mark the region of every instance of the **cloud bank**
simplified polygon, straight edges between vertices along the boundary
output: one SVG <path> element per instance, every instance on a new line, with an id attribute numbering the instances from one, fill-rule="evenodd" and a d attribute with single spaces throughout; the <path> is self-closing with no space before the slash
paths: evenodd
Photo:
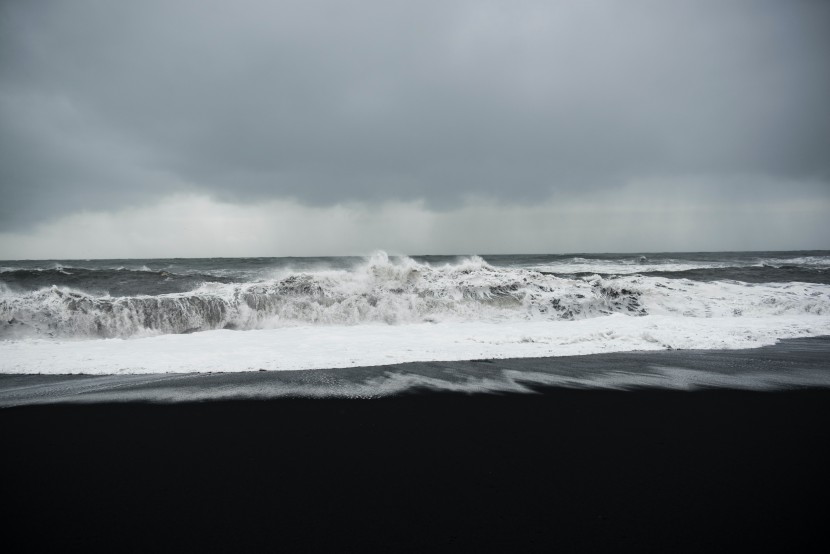
<path id="1" fill-rule="evenodd" d="M 245 242 L 265 228 L 283 232 L 279 222 L 260 222 L 262 206 L 272 206 L 283 220 L 295 220 L 309 235 L 343 233 L 351 239 L 291 243 L 333 254 L 363 250 L 364 236 L 395 237 L 402 249 L 449 251 L 613 250 L 622 248 L 616 234 L 623 228 L 631 250 L 697 248 L 714 229 L 754 248 L 826 246 L 826 228 L 800 213 L 826 209 L 830 179 L 830 120 L 825 113 L 830 90 L 830 4 L 824 2 L 590 1 L 586 2 L 396 1 L 154 1 L 127 3 L 80 0 L 76 2 L 3 2 L 0 14 L 0 251 L 19 252 L 22 244 L 58 254 L 82 249 L 59 240 L 42 249 L 48 229 L 140 213 L 161 218 L 177 205 L 163 227 L 215 229 L 202 238 L 180 239 L 181 255 L 194 255 L 226 243 L 225 255 L 251 253 L 248 244 L 262 245 L 261 255 L 297 254 L 296 247 L 279 242 Z M 105 238 L 89 236 L 86 249 L 93 256 L 115 254 Z M 168 240 L 131 243 L 144 255 L 162 255 Z M 200 205 L 217 219 L 200 225 L 191 218 L 189 206 Z M 774 221 L 786 221 L 775 234 L 755 227 L 768 211 Z M 400 230 L 399 217 L 411 218 L 416 229 L 412 237 Z M 584 238 L 582 243 L 538 238 L 553 233 Z M 624 212 L 649 216 L 620 215 L 619 204 L 640 206 Z M 450 232 L 449 217 L 465 220 Z"/>

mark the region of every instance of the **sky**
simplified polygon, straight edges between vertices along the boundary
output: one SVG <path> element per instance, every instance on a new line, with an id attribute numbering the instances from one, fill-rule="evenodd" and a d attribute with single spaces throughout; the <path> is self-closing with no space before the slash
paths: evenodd
<path id="1" fill-rule="evenodd" d="M 407 254 L 621 252 L 725 250 L 830 249 L 830 1 L 701 0 L 465 1 L 327 0 L 270 1 L 146 0 L 141 2 L 4 0 L 0 5 L 0 259 L 348 255 L 380 249 Z"/>

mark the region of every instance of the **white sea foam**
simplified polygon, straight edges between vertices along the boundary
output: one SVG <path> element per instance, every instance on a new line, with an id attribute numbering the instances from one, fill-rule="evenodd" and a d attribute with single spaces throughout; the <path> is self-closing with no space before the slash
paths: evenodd
<path id="1" fill-rule="evenodd" d="M 89 374 L 280 370 L 353 367 L 419 361 L 442 361 L 496 358 L 558 356 L 641 350 L 682 349 L 738 349 L 774 344 L 779 339 L 830 334 L 830 316 L 822 315 L 740 318 L 731 317 L 685 318 L 663 315 L 635 317 L 617 314 L 606 317 L 571 321 L 456 322 L 405 325 L 311 326 L 238 332 L 221 330 L 182 335 L 165 335 L 127 340 L 113 339 L 62 341 L 31 339 L 3 342 L 0 360 L 0 373 Z"/>

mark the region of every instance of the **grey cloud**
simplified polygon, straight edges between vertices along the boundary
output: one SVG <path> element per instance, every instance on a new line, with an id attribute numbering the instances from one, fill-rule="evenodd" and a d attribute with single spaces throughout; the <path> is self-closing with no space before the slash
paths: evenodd
<path id="1" fill-rule="evenodd" d="M 9 2 L 0 11 L 0 194 L 0 228 L 12 228 L 67 211 L 141 203 L 190 186 L 229 201 L 288 196 L 310 204 L 423 198 L 432 207 L 453 206 L 473 195 L 529 203 L 557 194 L 617 189 L 633 179 L 704 175 L 729 198 L 745 194 L 745 187 L 732 186 L 735 174 L 770 181 L 830 182 L 830 120 L 826 116 L 826 100 L 830 95 L 830 4 L 823 2 L 480 2 L 304 1 L 290 2 Z M 765 194 L 786 194 L 783 185 L 758 187 Z"/>

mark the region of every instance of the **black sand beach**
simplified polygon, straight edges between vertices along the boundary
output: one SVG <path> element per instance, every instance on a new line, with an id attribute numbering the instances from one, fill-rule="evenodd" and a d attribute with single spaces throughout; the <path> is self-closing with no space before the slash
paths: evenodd
<path id="1" fill-rule="evenodd" d="M 623 391 L 536 386 L 536 393 L 468 394 L 420 390 L 372 400 L 279 398 L 267 400 L 189 402 L 161 404 L 142 402 L 38 405 L 0 409 L 6 515 L 5 542 L 19 550 L 52 549 L 127 551 L 372 550 L 416 551 L 469 549 L 586 551 L 627 549 L 644 551 L 824 550 L 828 490 L 830 389 L 813 387 L 771 391 L 704 389 L 691 392 L 649 388 Z"/>
<path id="2" fill-rule="evenodd" d="M 589 391 L 550 389 L 536 395 L 476 395 L 426 393 L 370 401 L 285 399 L 272 401 L 160 405 L 135 404 L 32 407 L 2 410 L 6 517 L 5 541 L 23 550 L 57 549 L 146 551 L 217 550 L 406 550 L 480 548 L 548 550 L 634 549 L 682 551 L 753 549 L 819 550 L 826 539 L 830 391 L 750 392 Z"/>

